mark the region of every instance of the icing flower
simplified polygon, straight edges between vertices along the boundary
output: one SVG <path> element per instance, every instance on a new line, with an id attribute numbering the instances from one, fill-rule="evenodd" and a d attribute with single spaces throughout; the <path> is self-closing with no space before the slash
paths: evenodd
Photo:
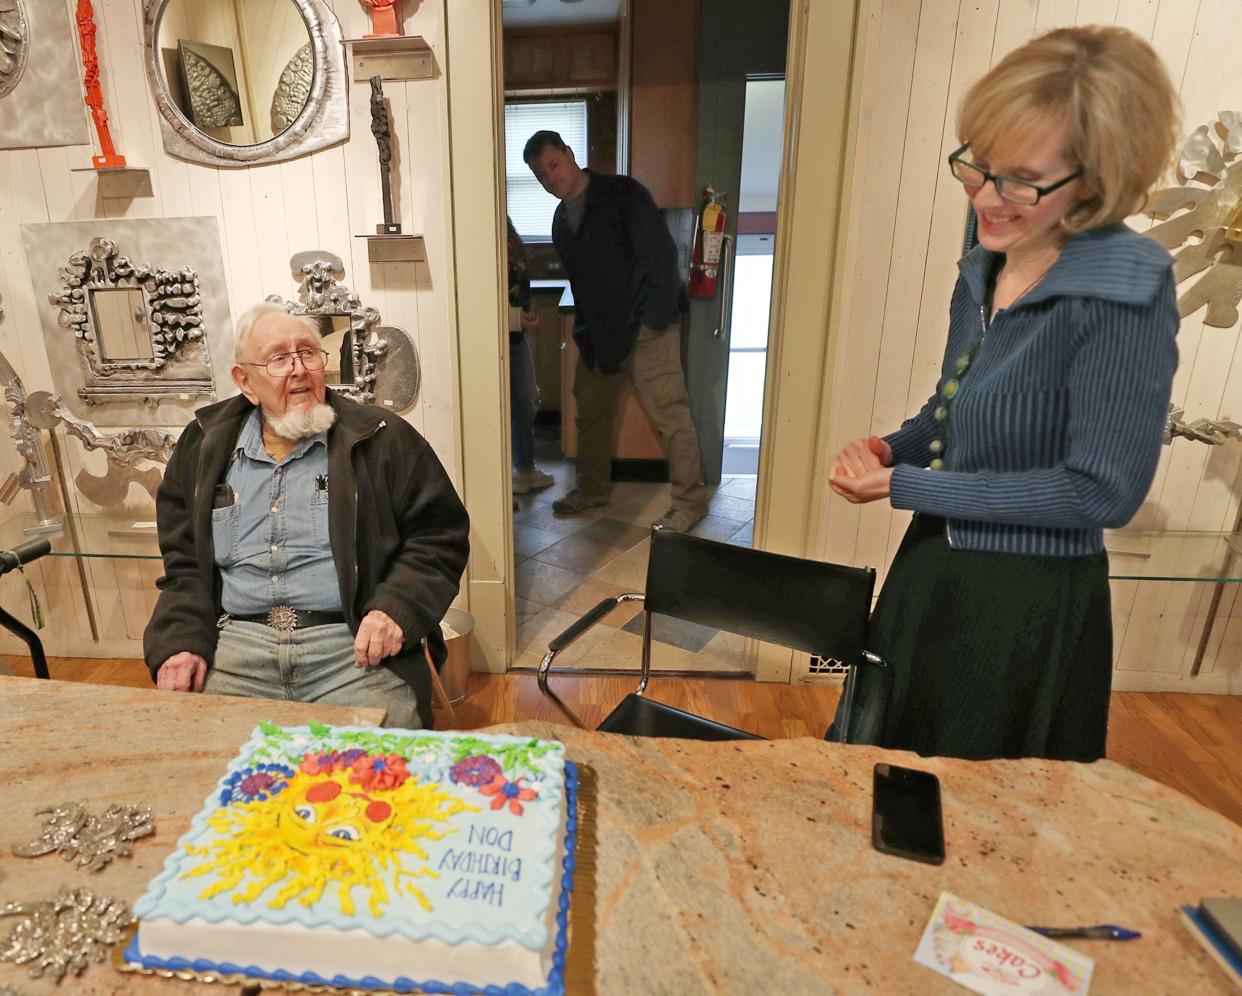
<path id="1" fill-rule="evenodd" d="M 365 751 L 361 749 L 351 749 L 341 752 L 332 751 L 305 755 L 304 759 L 300 766 L 302 772 L 311 775 L 323 774 L 350 769 L 357 760 L 365 756 Z"/>
<path id="2" fill-rule="evenodd" d="M 398 755 L 374 756 L 365 754 L 355 760 L 351 766 L 350 781 L 360 785 L 367 791 L 379 791 L 395 789 L 404 783 L 410 775 L 404 759 Z"/>
<path id="3" fill-rule="evenodd" d="M 477 755 L 463 759 L 451 767 L 449 774 L 452 781 L 456 784 L 462 784 L 472 787 L 479 787 L 489 784 L 497 777 L 502 775 L 502 769 L 499 763 L 489 756 L 483 755 Z"/>
<path id="4" fill-rule="evenodd" d="M 507 802 L 509 810 L 516 815 L 520 815 L 524 812 L 523 801 L 529 801 L 536 798 L 536 792 L 533 788 L 521 786 L 522 776 L 514 781 L 508 781 L 502 774 L 498 774 L 490 783 L 481 787 L 480 792 L 485 795 L 494 796 L 491 805 L 492 810 L 501 809 Z"/>
<path id="5" fill-rule="evenodd" d="M 287 784 L 294 774 L 292 769 L 284 765 L 261 763 L 234 772 L 228 776 L 220 794 L 220 805 L 228 805 L 234 801 L 250 803 L 264 800 L 279 793 Z"/>

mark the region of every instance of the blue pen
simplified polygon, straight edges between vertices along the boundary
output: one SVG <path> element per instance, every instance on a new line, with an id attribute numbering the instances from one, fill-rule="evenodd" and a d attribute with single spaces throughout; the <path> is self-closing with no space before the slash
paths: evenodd
<path id="1" fill-rule="evenodd" d="M 1052 927 L 1030 926 L 1026 928 L 1047 937 L 1052 938 L 1079 938 L 1129 941 L 1141 937 L 1141 932 L 1110 924 L 1101 924 L 1092 926 L 1078 927 Z"/>

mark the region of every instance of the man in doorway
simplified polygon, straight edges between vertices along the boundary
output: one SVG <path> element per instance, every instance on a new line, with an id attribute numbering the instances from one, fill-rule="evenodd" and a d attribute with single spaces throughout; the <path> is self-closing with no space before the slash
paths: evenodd
<path id="1" fill-rule="evenodd" d="M 654 526 L 684 533 L 707 513 L 708 499 L 703 482 L 698 439 L 690 411 L 680 357 L 679 302 L 681 287 L 676 248 L 650 192 L 631 177 L 600 174 L 578 166 L 573 152 L 555 131 L 538 131 L 525 144 L 523 158 L 545 190 L 559 199 L 552 225 L 553 242 L 571 283 L 576 309 L 574 336 L 580 350 L 574 385 L 578 447 L 576 488 L 552 505 L 556 513 L 571 514 L 607 504 L 611 486 L 611 436 L 617 390 L 627 378 L 660 435 L 670 467 L 671 507 Z"/>
<path id="2" fill-rule="evenodd" d="M 247 311 L 238 324 L 233 377 L 242 395 L 201 409 L 180 437 L 157 496 L 157 519 L 165 573 L 156 584 L 161 593 L 143 639 L 145 660 L 158 688 L 386 708 L 390 726 L 431 726 L 430 680 L 423 645 L 438 666 L 447 655 L 439 623 L 457 592 L 468 554 L 468 515 L 433 450 L 411 426 L 391 412 L 354 402 L 325 387 L 326 353 L 315 325 L 272 304 L 260 304 Z"/>

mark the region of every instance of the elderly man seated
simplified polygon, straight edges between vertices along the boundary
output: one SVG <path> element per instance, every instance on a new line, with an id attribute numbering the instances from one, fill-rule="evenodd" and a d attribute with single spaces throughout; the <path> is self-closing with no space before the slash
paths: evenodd
<path id="1" fill-rule="evenodd" d="M 157 496 L 157 517 L 165 574 L 157 583 L 160 595 L 144 636 L 145 659 L 158 688 L 386 708 L 390 726 L 431 726 L 430 677 L 422 656 L 425 642 L 438 666 L 445 657 L 439 622 L 457 592 L 468 554 L 468 515 L 431 447 L 406 421 L 380 408 L 358 404 L 325 387 L 326 352 L 314 324 L 271 304 L 259 304 L 240 318 L 232 375 L 242 395 L 201 409 L 180 437 Z"/>

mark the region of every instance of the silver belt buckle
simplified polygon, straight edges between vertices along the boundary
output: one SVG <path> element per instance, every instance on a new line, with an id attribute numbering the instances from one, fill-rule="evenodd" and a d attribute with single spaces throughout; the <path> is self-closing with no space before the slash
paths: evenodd
<path id="1" fill-rule="evenodd" d="M 294 630 L 297 626 L 297 612 L 287 605 L 279 605 L 271 608 L 267 615 L 267 625 L 279 631 L 286 632 Z"/>

